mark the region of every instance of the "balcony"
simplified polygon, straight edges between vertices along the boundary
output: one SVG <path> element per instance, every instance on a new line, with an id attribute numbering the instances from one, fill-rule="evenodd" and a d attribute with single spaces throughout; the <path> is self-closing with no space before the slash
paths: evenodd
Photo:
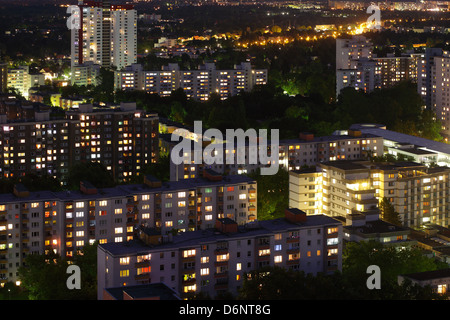
<path id="1" fill-rule="evenodd" d="M 299 248 L 288 248 L 286 251 L 287 254 L 294 254 L 299 253 Z"/>
<path id="2" fill-rule="evenodd" d="M 286 243 L 294 243 L 299 242 L 300 238 L 298 237 L 293 236 L 291 237 L 286 238 Z"/>
<path id="3" fill-rule="evenodd" d="M 223 254 L 228 254 L 229 250 L 228 252 L 228 247 L 218 247 L 220 248 L 216 248 L 214 252 L 216 255 Z"/>
<path id="4" fill-rule="evenodd" d="M 149 272 L 145 273 L 143 273 L 139 275 L 136 275 L 135 278 L 136 281 L 150 281 L 151 277 Z"/>
<path id="5" fill-rule="evenodd" d="M 188 279 L 183 279 L 182 282 L 183 285 L 192 285 L 196 283 L 196 278 L 186 278 Z"/>
<path id="6" fill-rule="evenodd" d="M 223 271 L 225 272 L 216 273 L 218 272 L 214 273 L 214 277 L 215 279 L 224 278 L 228 278 L 228 271 Z"/>
<path id="7" fill-rule="evenodd" d="M 149 267 L 150 265 L 150 260 L 142 260 L 144 261 L 136 262 L 135 264 L 135 268 Z"/>
<path id="8" fill-rule="evenodd" d="M 270 261 L 270 256 L 271 258 L 270 254 L 266 254 L 266 255 L 257 256 L 257 259 L 255 259 L 259 262 L 268 261 Z"/>

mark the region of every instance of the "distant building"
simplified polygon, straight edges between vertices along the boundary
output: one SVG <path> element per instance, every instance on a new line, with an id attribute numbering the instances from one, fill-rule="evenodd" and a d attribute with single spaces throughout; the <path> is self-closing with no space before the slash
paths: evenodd
<path id="1" fill-rule="evenodd" d="M 449 290 L 450 286 L 450 269 L 439 269 L 441 270 L 428 271 L 409 274 L 399 275 L 398 278 L 398 283 L 401 284 L 406 280 L 410 281 L 414 284 L 416 284 L 423 287 L 427 286 L 431 287 L 433 291 L 439 294 L 448 295 Z"/>
<path id="2" fill-rule="evenodd" d="M 450 52 L 444 50 L 442 56 L 435 56 L 433 65 L 431 67 L 431 85 L 432 89 L 431 94 L 431 110 L 435 112 L 437 120 L 441 121 L 441 135 L 445 137 L 447 141 L 450 137 L 450 99 L 449 95 L 450 91 Z"/>
<path id="3" fill-rule="evenodd" d="M 52 251 L 70 260 L 84 246 L 97 241 L 102 244 L 131 241 L 135 236 L 135 228 L 139 226 L 150 228 L 165 237 L 173 231 L 185 232 L 213 228 L 218 218 L 233 218 L 240 225 L 245 224 L 257 219 L 256 203 L 257 187 L 255 180 L 242 176 L 229 176 L 220 180 L 206 178 L 188 181 L 163 183 L 147 176 L 143 184 L 124 184 L 109 188 L 97 188 L 87 181 L 81 181 L 79 190 L 52 192 L 43 190 L 31 192 L 22 185 L 16 185 L 13 193 L 0 194 L 0 284 L 17 280 L 17 270 L 23 264 L 27 255 L 48 253 Z M 110 282 L 108 287 L 122 285 Z"/>
<path id="4" fill-rule="evenodd" d="M 316 137 L 310 133 L 300 133 L 298 139 L 288 139 L 279 141 L 278 155 L 279 155 L 278 162 L 281 168 L 289 171 L 294 170 L 298 170 L 306 166 L 314 166 L 318 163 L 329 161 L 349 159 L 349 160 L 364 159 L 374 156 L 379 156 L 383 155 L 383 140 L 379 136 L 371 134 L 363 134 L 359 131 L 349 131 L 344 135 L 333 135 L 320 137 Z M 243 174 L 255 172 L 260 168 L 267 166 L 269 164 L 257 162 L 256 164 L 250 163 L 250 149 L 248 143 L 245 148 L 245 163 L 238 163 L 237 158 L 237 147 L 235 146 L 230 151 L 224 143 L 216 148 L 223 148 L 223 164 L 197 164 L 193 163 L 195 153 L 193 145 L 191 153 L 187 152 L 187 158 L 193 160 L 189 163 L 184 163 L 177 166 L 171 162 L 170 169 L 170 175 L 171 179 L 184 179 L 195 178 L 204 168 L 211 169 L 219 173 L 232 174 Z M 176 143 L 171 141 L 166 140 L 171 137 L 161 136 L 161 139 L 166 139 L 164 145 L 166 149 L 171 150 Z M 233 152 L 235 161 L 231 164 L 225 163 L 225 156 Z M 268 142 L 267 150 L 273 152 L 270 148 L 270 142 Z"/>
<path id="5" fill-rule="evenodd" d="M 81 65 L 90 61 L 103 67 L 108 68 L 113 66 L 119 69 L 137 62 L 137 14 L 133 5 L 127 4 L 111 4 L 111 1 L 104 0 L 94 1 L 82 0 L 78 4 L 81 13 L 79 22 L 81 29 L 72 28 L 71 33 L 71 66 Z"/>
<path id="6" fill-rule="evenodd" d="M 29 66 L 18 66 L 20 67 L 8 69 L 7 74 L 7 87 L 15 89 L 20 94 L 27 99 L 29 98 L 29 89 L 32 88 L 41 86 L 45 85 L 45 78 L 44 74 L 38 73 L 29 73 Z"/>
<path id="7" fill-rule="evenodd" d="M 7 89 L 8 70 L 7 65 L 6 63 L 2 63 L 0 60 L 0 93 L 5 93 Z"/>
<path id="8" fill-rule="evenodd" d="M 450 168 L 444 167 L 428 168 L 424 165 L 410 162 L 381 163 L 366 161 L 332 161 L 318 164 L 316 173 L 297 171 L 290 172 L 289 205 L 305 211 L 309 214 L 324 214 L 334 217 L 338 216 L 344 217 L 356 210 L 361 213 L 371 212 L 378 209 L 379 201 L 385 197 L 393 205 L 394 209 L 399 215 L 405 227 L 421 226 L 428 223 L 433 223 L 445 227 L 449 226 L 449 218 L 447 213 L 448 197 L 447 185 L 450 180 Z"/>
<path id="9" fill-rule="evenodd" d="M 401 248 L 415 246 L 417 242 L 409 239 L 410 229 L 403 227 L 394 225 L 380 219 L 379 212 L 380 211 L 374 210 L 371 212 L 363 214 L 356 211 L 354 211 L 345 217 L 345 221 L 343 223 L 343 238 L 345 242 L 377 241 L 385 245 L 393 246 Z"/>
<path id="10" fill-rule="evenodd" d="M 149 114 L 136 109 L 136 103 L 121 103 L 120 106 L 100 107 L 89 104 L 79 104 L 77 109 L 72 108 L 54 117 L 50 106 L 12 99 L 6 99 L 0 102 L 0 141 L 2 145 L 0 156 L 3 160 L 0 164 L 0 175 L 5 178 L 19 177 L 31 172 L 40 175 L 46 174 L 65 181 L 70 166 L 79 162 L 99 162 L 103 164 L 115 179 L 125 182 L 139 174 L 143 166 L 157 161 L 159 155 L 158 142 L 158 116 L 154 114 Z"/>
<path id="11" fill-rule="evenodd" d="M 82 64 L 79 64 L 72 67 L 71 84 L 79 86 L 86 86 L 90 85 L 95 86 L 99 84 L 98 78 L 100 74 L 100 70 L 101 66 L 92 62 L 93 61 L 89 61 Z"/>
<path id="12" fill-rule="evenodd" d="M 354 36 L 350 39 L 336 39 L 336 97 L 345 87 L 350 87 L 367 93 L 379 88 L 388 88 L 402 81 L 410 80 L 415 83 L 418 81 L 418 65 L 420 65 L 420 55 L 412 53 L 403 54 L 402 56 L 396 56 L 389 54 L 385 57 L 378 57 L 372 53 L 373 49 L 373 45 L 370 40 L 363 36 Z"/>
<path id="13" fill-rule="evenodd" d="M 214 229 L 182 233 L 165 239 L 144 229 L 139 230 L 140 240 L 124 243 L 114 243 L 100 244 L 98 248 L 98 299 L 103 299 L 103 288 L 108 287 L 133 286 L 139 284 L 155 283 L 162 282 L 174 290 L 180 292 L 181 298 L 200 292 L 208 295 L 213 298 L 222 293 L 229 292 L 235 295 L 242 284 L 246 273 L 267 266 L 277 266 L 287 269 L 302 271 L 315 275 L 319 273 L 329 274 L 342 269 L 342 226 L 340 222 L 332 218 L 321 215 L 309 216 L 299 210 L 287 209 L 285 218 L 264 221 L 240 227 L 230 219 L 218 219 Z"/>
<path id="14" fill-rule="evenodd" d="M 174 63 L 169 64 L 158 71 L 144 71 L 141 65 L 130 65 L 123 69 L 115 72 L 115 90 L 141 90 L 162 96 L 169 96 L 175 90 L 181 88 L 186 93 L 187 97 L 197 100 L 208 100 L 212 93 L 219 94 L 222 99 L 226 99 L 230 96 L 234 96 L 242 91 L 250 91 L 257 85 L 263 85 L 267 83 L 267 70 L 259 69 L 253 69 L 250 63 L 244 62 L 239 65 L 236 65 L 234 69 L 226 70 L 217 70 L 215 64 L 211 63 L 207 63 L 196 70 L 180 70 L 178 64 Z"/>
<path id="15" fill-rule="evenodd" d="M 433 57 L 438 57 L 442 56 L 443 52 L 442 48 L 426 48 L 424 53 L 421 55 L 418 66 L 418 83 L 417 81 L 419 95 L 421 95 L 426 107 L 430 109 L 432 108 L 433 80 L 433 71 L 435 62 Z"/>
<path id="16" fill-rule="evenodd" d="M 151 284 L 147 284 L 132 286 L 109 288 L 105 288 L 103 295 L 103 300 L 181 300 L 178 293 L 164 284 L 165 283 L 153 283 Z"/>
<path id="17" fill-rule="evenodd" d="M 428 166 L 432 164 L 436 164 L 440 166 L 450 166 L 450 145 L 447 143 L 435 141 L 386 129 L 386 126 L 379 124 L 369 124 L 355 124 L 350 127 L 350 130 L 358 130 L 363 133 L 376 135 L 383 138 L 384 149 L 388 153 L 396 156 L 400 154 L 413 157 L 413 161 L 422 163 Z M 346 129 L 340 132 L 336 132 L 336 134 L 347 134 Z"/>
<path id="18" fill-rule="evenodd" d="M 380 88 L 387 88 L 391 87 L 400 82 L 406 80 L 410 80 L 414 83 L 418 81 L 418 67 L 420 59 L 420 54 L 415 54 L 411 53 L 409 54 L 405 54 L 401 56 L 395 56 L 390 54 L 385 57 L 373 57 L 373 60 L 375 60 L 379 68 L 380 76 Z"/>

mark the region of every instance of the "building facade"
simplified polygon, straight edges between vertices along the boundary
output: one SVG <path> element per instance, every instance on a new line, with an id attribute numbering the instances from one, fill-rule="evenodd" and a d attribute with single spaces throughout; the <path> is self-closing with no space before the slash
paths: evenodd
<path id="1" fill-rule="evenodd" d="M 14 89 L 25 98 L 28 99 L 29 95 L 29 89 L 34 87 L 45 86 L 45 78 L 44 74 L 38 73 L 29 73 L 29 66 L 20 66 L 16 68 L 11 68 L 7 70 L 7 80 L 6 87 Z"/>
<path id="2" fill-rule="evenodd" d="M 342 269 L 342 226 L 340 222 L 332 218 L 321 215 L 308 217 L 298 210 L 288 209 L 285 218 L 261 221 L 252 226 L 238 227 L 236 223 L 229 219 L 218 219 L 215 229 L 185 233 L 161 241 L 151 239 L 142 231 L 141 240 L 127 244 L 110 244 L 98 245 L 98 299 L 103 299 L 103 289 L 112 286 L 128 286 L 147 283 L 162 282 L 179 293 L 182 298 L 201 292 L 213 298 L 222 293 L 229 292 L 236 295 L 243 282 L 245 274 L 266 266 L 275 266 L 315 274 L 323 272 L 327 274 Z"/>
<path id="3" fill-rule="evenodd" d="M 382 198 L 387 198 L 399 215 L 405 227 L 420 226 L 428 223 L 432 223 L 446 227 L 449 225 L 449 193 L 447 189 L 450 177 L 450 169 L 446 167 L 429 168 L 421 164 L 408 162 L 388 163 L 379 163 L 364 161 L 338 161 L 318 164 L 317 173 L 307 172 L 290 172 L 290 206 L 295 206 L 301 210 L 306 210 L 310 214 L 322 214 L 345 217 L 354 210 L 363 213 L 378 210 L 378 204 Z"/>
<path id="4" fill-rule="evenodd" d="M 366 159 L 370 157 L 383 155 L 383 139 L 378 136 L 370 134 L 363 134 L 358 130 L 350 131 L 343 135 L 336 135 L 317 137 L 310 133 L 301 133 L 298 139 L 280 140 L 278 150 L 278 163 L 280 167 L 288 171 L 297 170 L 306 166 L 314 166 L 318 163 L 322 162 L 338 160 L 349 160 Z M 236 144 L 229 151 L 225 143 L 223 146 L 223 158 L 232 153 L 235 161 L 231 164 L 226 164 L 225 159 L 222 164 L 198 164 L 194 163 L 194 147 L 191 148 L 191 153 L 187 152 L 187 158 L 191 159 L 190 163 L 184 163 L 177 165 L 171 162 L 170 167 L 170 176 L 172 180 L 194 178 L 205 169 L 210 169 L 219 173 L 232 174 L 243 174 L 255 172 L 259 169 L 268 165 L 259 161 L 253 164 L 250 160 L 251 150 L 248 144 L 245 147 L 245 163 L 238 163 L 237 158 L 238 152 Z M 166 149 L 171 150 L 174 143 L 167 140 Z M 268 154 L 271 154 L 271 146 L 268 142 Z"/>
<path id="5" fill-rule="evenodd" d="M 249 62 L 244 62 L 239 65 L 236 65 L 234 69 L 224 70 L 217 70 L 214 63 L 207 63 L 198 69 L 192 70 L 180 70 L 178 64 L 172 63 L 165 66 L 161 70 L 153 71 L 144 71 L 141 65 L 130 65 L 123 69 L 115 72 L 115 90 L 141 90 L 162 96 L 169 96 L 173 90 L 181 88 L 186 93 L 187 97 L 197 100 L 208 100 L 212 93 L 216 93 L 223 99 L 233 96 L 243 91 L 250 91 L 255 85 L 263 85 L 267 83 L 267 70 L 263 69 L 254 69 Z"/>
<path id="6" fill-rule="evenodd" d="M 75 28 L 71 30 L 71 63 L 72 67 L 82 64 L 89 61 L 106 68 L 113 66 L 119 69 L 137 62 L 137 14 L 133 5 L 126 4 L 122 5 L 111 4 L 111 2 L 106 0 L 94 1 L 85 0 L 79 1 L 78 6 L 80 10 L 80 29 Z"/>
<path id="7" fill-rule="evenodd" d="M 131 241 L 134 237 L 134 228 L 140 225 L 156 230 L 158 234 L 165 235 L 175 229 L 179 232 L 201 230 L 213 227 L 217 218 L 232 218 L 241 225 L 257 219 L 256 202 L 257 185 L 255 181 L 242 176 L 231 176 L 224 180 L 203 179 L 187 182 L 169 182 L 163 184 L 153 179 L 146 179 L 143 184 L 121 185 L 111 188 L 98 189 L 87 182 L 82 182 L 79 191 L 68 191 L 54 192 L 44 191 L 30 192 L 18 184 L 12 194 L 0 194 L 0 282 L 16 281 L 18 269 L 28 254 L 41 254 L 51 251 L 69 259 L 85 246 L 97 240 L 100 244 Z"/>
<path id="8" fill-rule="evenodd" d="M 95 86 L 99 84 L 98 78 L 100 74 L 100 70 L 101 66 L 90 61 L 82 64 L 79 64 L 72 67 L 71 84 L 79 86 L 86 86 L 90 85 Z"/>
<path id="9" fill-rule="evenodd" d="M 421 54 L 409 53 L 405 53 L 400 56 L 396 56 L 389 54 L 385 57 L 378 57 L 372 53 L 373 49 L 373 43 L 363 36 L 354 36 L 350 39 L 336 39 L 336 96 L 338 97 L 343 88 L 350 87 L 367 93 L 380 88 L 388 88 L 402 81 L 411 81 L 415 83 L 419 81 L 419 71 L 422 58 Z"/>
<path id="10" fill-rule="evenodd" d="M 12 101 L 0 101 L 0 109 L 4 108 L 5 113 L 0 115 L 0 145 L 2 150 L 0 154 L 0 173 L 4 178 L 19 177 L 27 173 L 46 174 L 64 181 L 71 165 L 80 162 L 99 162 L 103 164 L 116 180 L 125 182 L 137 175 L 143 166 L 157 161 L 159 152 L 158 141 L 158 118 L 156 114 L 148 114 L 141 110 L 137 110 L 135 103 L 123 103 L 119 106 L 111 107 L 95 107 L 89 104 L 81 104 L 78 109 L 72 109 L 57 117 L 53 117 L 50 107 L 44 106 L 39 110 L 32 104 L 25 104 L 13 99 Z"/>
<path id="11" fill-rule="evenodd" d="M 8 74 L 7 69 L 7 64 L 0 61 L 0 93 L 5 93 L 7 89 L 7 82 Z"/>

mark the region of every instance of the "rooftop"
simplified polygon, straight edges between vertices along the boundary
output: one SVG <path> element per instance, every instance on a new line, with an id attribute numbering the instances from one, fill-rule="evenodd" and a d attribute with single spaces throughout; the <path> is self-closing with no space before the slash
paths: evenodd
<path id="1" fill-rule="evenodd" d="M 137 285 L 133 286 L 129 286 L 110 288 L 105 289 L 109 294 L 117 300 L 123 300 L 125 295 L 126 295 L 133 299 L 148 299 L 171 300 L 180 300 L 177 293 L 163 283 L 153 283 L 151 284 Z"/>
<path id="2" fill-rule="evenodd" d="M 442 278 L 446 278 L 450 277 L 450 268 L 446 268 L 448 269 L 443 269 L 431 271 L 421 272 L 403 275 L 405 277 L 411 278 L 411 279 L 420 281 L 437 279 Z"/>
<path id="3" fill-rule="evenodd" d="M 372 124 L 353 124 L 350 129 L 355 129 L 359 130 L 364 133 L 369 134 L 373 134 L 382 137 L 386 140 L 413 144 L 418 147 L 422 147 L 428 150 L 437 152 L 441 153 L 450 154 L 450 144 L 448 144 L 427 139 L 410 135 L 397 132 L 385 129 L 382 125 Z"/>
<path id="4" fill-rule="evenodd" d="M 409 233 L 409 230 L 403 227 L 397 226 L 387 222 L 379 219 L 380 220 L 368 221 L 364 225 L 360 226 L 344 226 L 345 229 L 367 235 L 372 234 L 396 233 L 402 233 L 406 232 Z"/>
<path id="5" fill-rule="evenodd" d="M 342 160 L 336 160 L 334 161 L 327 161 L 320 164 L 321 165 L 333 167 L 343 170 L 366 170 L 368 169 L 367 164 L 370 162 L 366 161 L 362 161 Z"/>
<path id="6" fill-rule="evenodd" d="M 58 199 L 64 201 L 69 201 L 85 199 L 89 200 L 90 199 L 122 197 L 130 195 L 159 192 L 161 193 L 179 190 L 184 190 L 195 189 L 201 187 L 218 186 L 231 184 L 248 183 L 256 183 L 256 181 L 244 175 L 227 175 L 220 181 L 213 181 L 203 178 L 186 179 L 178 181 L 173 181 L 165 182 L 159 187 L 151 187 L 145 184 L 138 184 L 120 185 L 109 188 L 99 188 L 97 194 L 88 194 L 84 193 L 79 190 L 61 191 L 54 192 L 50 191 L 42 191 L 30 192 L 28 197 L 18 197 L 12 193 L 8 193 L 0 194 L 0 203 L 14 203 L 20 200 L 24 202 L 54 200 Z"/>

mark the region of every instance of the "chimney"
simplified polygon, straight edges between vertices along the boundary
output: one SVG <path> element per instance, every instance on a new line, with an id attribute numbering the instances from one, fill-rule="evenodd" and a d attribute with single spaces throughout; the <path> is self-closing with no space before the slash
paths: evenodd
<path id="1" fill-rule="evenodd" d="M 96 194 L 97 194 L 97 188 L 88 181 L 80 181 L 80 191 L 85 194 L 91 194 L 89 195 Z"/>
<path id="2" fill-rule="evenodd" d="M 314 138 L 314 134 L 312 133 L 305 132 L 301 132 L 299 135 L 299 137 L 301 140 L 312 141 Z"/>
<path id="3" fill-rule="evenodd" d="M 15 196 L 22 198 L 27 197 L 29 196 L 29 192 L 27 188 L 21 183 L 18 183 L 14 185 L 14 189 L 13 192 Z"/>
<path id="4" fill-rule="evenodd" d="M 226 233 L 234 233 L 238 231 L 238 227 L 237 223 L 233 220 L 228 218 L 221 218 L 216 220 L 216 228 L 219 232 Z"/>
<path id="5" fill-rule="evenodd" d="M 211 181 L 221 181 L 223 177 L 222 176 L 222 175 L 213 170 L 209 169 L 204 169 L 203 172 L 203 177 L 208 180 Z"/>
<path id="6" fill-rule="evenodd" d="M 285 218 L 289 221 L 294 223 L 298 223 L 305 222 L 307 218 L 305 212 L 299 209 L 295 208 L 290 208 L 285 210 Z"/>

